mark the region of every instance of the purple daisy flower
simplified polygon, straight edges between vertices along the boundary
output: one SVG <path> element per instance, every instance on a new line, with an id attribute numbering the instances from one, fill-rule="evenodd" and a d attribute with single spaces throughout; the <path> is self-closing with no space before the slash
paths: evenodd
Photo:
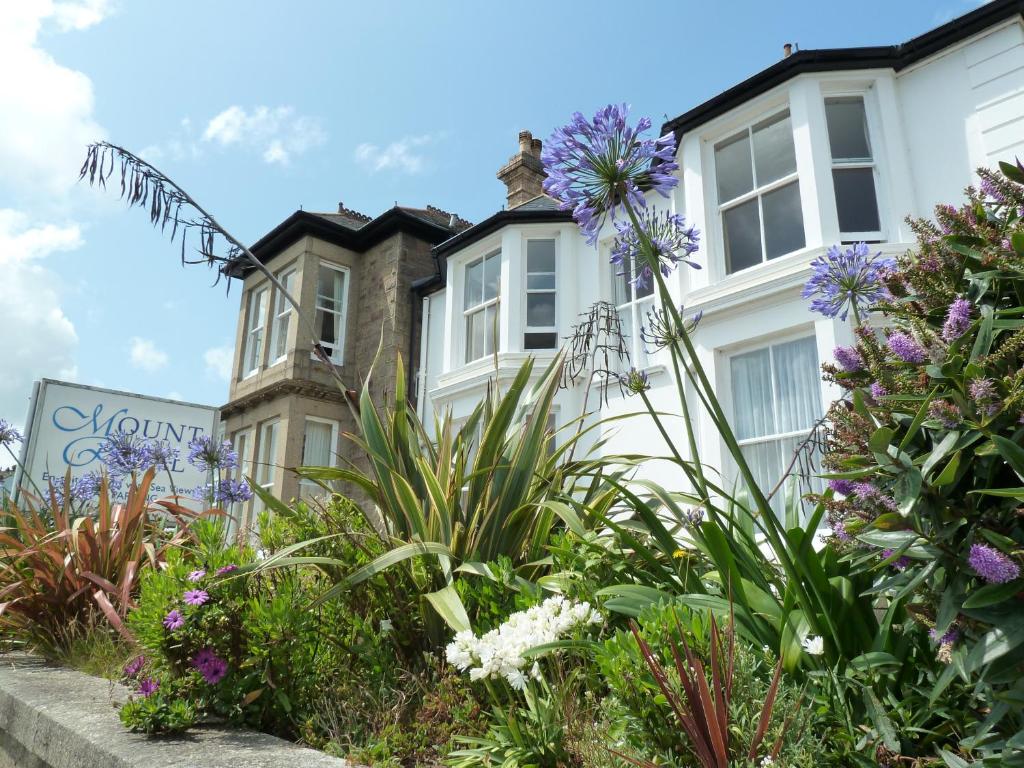
<path id="1" fill-rule="evenodd" d="M 851 310 L 857 317 L 860 311 L 890 296 L 882 281 L 887 270 L 894 269 L 896 265 L 895 259 L 882 256 L 880 252 L 871 256 L 869 246 L 862 242 L 842 252 L 837 245 L 830 247 L 825 254 L 814 259 L 811 263 L 812 274 L 802 292 L 803 298 L 812 298 L 811 311 L 818 312 L 829 318 L 838 316 L 845 321 Z"/>
<path id="2" fill-rule="evenodd" d="M 212 659 L 217 658 L 215 652 L 209 647 L 204 647 L 197 652 L 193 659 L 193 665 L 197 668 L 203 667 L 210 663 Z"/>
<path id="3" fill-rule="evenodd" d="M 989 545 L 976 543 L 971 546 L 968 559 L 970 565 L 980 578 L 989 583 L 1006 583 L 1017 579 L 1020 574 L 1019 565 L 1011 558 L 999 550 Z"/>
<path id="4" fill-rule="evenodd" d="M 834 350 L 834 357 L 844 371 L 852 373 L 864 369 L 864 362 L 860 353 L 856 347 L 846 346 L 837 346 Z"/>
<path id="5" fill-rule="evenodd" d="M 209 593 L 205 590 L 197 589 L 184 592 L 184 600 L 186 604 L 193 606 L 201 606 L 209 601 Z"/>
<path id="6" fill-rule="evenodd" d="M 187 580 L 191 582 L 197 582 L 206 576 L 206 571 L 202 569 L 192 571 L 187 577 Z"/>
<path id="7" fill-rule="evenodd" d="M 158 681 L 153 678 L 145 678 L 140 681 L 137 693 L 143 697 L 148 697 L 157 692 L 160 686 Z"/>
<path id="8" fill-rule="evenodd" d="M 926 350 L 916 341 L 906 333 L 902 332 L 894 332 L 888 337 L 887 344 L 890 350 L 899 358 L 907 363 L 920 364 L 926 362 L 928 358 Z"/>
<path id="9" fill-rule="evenodd" d="M 879 382 L 875 381 L 870 386 L 870 392 L 871 396 L 874 400 L 878 400 L 890 394 L 887 388 Z"/>
<path id="10" fill-rule="evenodd" d="M 232 572 L 238 570 L 238 566 L 234 564 L 229 564 L 217 569 L 216 574 L 218 576 L 222 576 Z"/>
<path id="11" fill-rule="evenodd" d="M 145 664 L 145 658 L 143 655 L 139 655 L 126 664 L 123 669 L 123 674 L 125 678 L 131 679 L 136 677 L 142 670 Z"/>
<path id="12" fill-rule="evenodd" d="M 227 672 L 228 666 L 225 660 L 215 656 L 207 664 L 199 669 L 200 672 L 206 682 L 211 685 L 215 685 L 223 679 Z"/>
<path id="13" fill-rule="evenodd" d="M 941 334 L 943 339 L 947 342 L 951 342 L 963 335 L 971 325 L 971 316 L 972 306 L 971 302 L 963 298 L 957 298 L 949 306 Z"/>
<path id="14" fill-rule="evenodd" d="M 176 609 L 172 609 L 165 617 L 162 623 L 168 630 L 173 631 L 178 629 L 184 626 L 185 621 L 181 612 Z"/>

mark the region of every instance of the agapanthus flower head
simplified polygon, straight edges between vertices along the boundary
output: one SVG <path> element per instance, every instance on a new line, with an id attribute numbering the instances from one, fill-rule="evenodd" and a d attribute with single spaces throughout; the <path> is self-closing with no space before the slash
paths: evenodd
<path id="1" fill-rule="evenodd" d="M 23 438 L 21 434 L 15 427 L 5 420 L 0 419 L 0 446 L 9 446 L 16 442 L 21 442 Z"/>
<path id="2" fill-rule="evenodd" d="M 977 543 L 972 545 L 969 552 L 968 561 L 971 567 L 982 580 L 991 583 L 1006 583 L 1017 579 L 1020 575 L 1020 567 L 1012 558 L 994 547 L 986 544 Z"/>
<path id="3" fill-rule="evenodd" d="M 543 183 L 544 192 L 559 201 L 561 210 L 572 210 L 574 218 L 591 245 L 596 243 L 597 236 L 607 213 L 615 218 L 616 206 L 627 200 L 636 210 L 647 206 L 641 187 L 649 187 L 664 196 L 677 185 L 674 136 L 670 134 L 653 141 L 641 136 L 652 127 L 649 118 L 641 118 L 634 127 L 627 123 L 629 106 L 611 105 L 597 111 L 591 121 L 576 111 L 568 124 L 555 130 L 544 146 L 541 158 L 547 175 Z"/>
<path id="4" fill-rule="evenodd" d="M 971 325 L 971 318 L 972 306 L 971 302 L 963 298 L 956 298 L 947 309 L 947 315 L 941 333 L 943 339 L 947 342 L 952 342 L 964 334 Z"/>
<path id="5" fill-rule="evenodd" d="M 50 476 L 48 483 L 48 492 L 52 494 L 53 500 L 58 508 L 63 508 L 66 502 L 69 498 L 66 487 L 66 478 Z"/>
<path id="6" fill-rule="evenodd" d="M 187 580 L 194 583 L 199 581 L 203 579 L 206 575 L 206 570 L 202 569 L 198 569 L 188 573 Z"/>
<path id="7" fill-rule="evenodd" d="M 144 667 L 145 663 L 145 657 L 142 655 L 138 655 L 123 666 L 123 676 L 128 679 L 133 679 L 138 676 Z"/>
<path id="8" fill-rule="evenodd" d="M 630 281 L 637 289 L 650 287 L 653 277 L 653 265 L 657 265 L 663 275 L 668 276 L 681 262 L 699 270 L 700 264 L 688 258 L 698 249 L 699 233 L 693 226 L 687 227 L 685 220 L 681 215 L 650 209 L 638 213 L 639 230 L 630 220 L 619 220 L 614 223 L 618 233 L 613 244 L 610 259 L 611 263 L 622 266 L 628 271 L 632 264 Z M 653 249 L 653 253 L 646 252 L 645 248 L 648 242 Z"/>
<path id="9" fill-rule="evenodd" d="M 904 555 L 895 559 L 890 565 L 894 569 L 898 571 L 904 571 L 909 566 L 911 562 L 910 558 Z M 882 549 L 881 556 L 883 560 L 887 560 L 895 554 L 895 550 L 890 548 Z"/>
<path id="10" fill-rule="evenodd" d="M 149 446 L 150 460 L 152 465 L 160 469 L 169 469 L 174 466 L 180 456 L 180 452 L 178 448 L 174 447 L 167 441 L 152 441 Z"/>
<path id="11" fill-rule="evenodd" d="M 72 498 L 76 501 L 82 503 L 90 502 L 98 496 L 100 492 L 102 481 L 102 473 L 96 470 L 93 470 L 72 480 L 71 489 Z M 115 482 L 108 479 L 108 490 L 116 494 L 116 488 L 120 486 L 120 480 Z"/>
<path id="12" fill-rule="evenodd" d="M 157 692 L 160 686 L 158 681 L 153 678 L 145 678 L 140 681 L 137 691 L 142 697 L 148 697 Z"/>
<path id="13" fill-rule="evenodd" d="M 834 355 L 836 360 L 844 371 L 851 373 L 861 371 L 864 367 L 864 362 L 860 353 L 856 347 L 848 346 L 837 346 L 834 350 Z"/>
<path id="14" fill-rule="evenodd" d="M 185 591 L 183 598 L 185 603 L 192 606 L 201 606 L 210 600 L 209 594 L 206 590 L 197 589 Z"/>
<path id="15" fill-rule="evenodd" d="M 184 617 L 179 609 L 173 609 L 168 612 L 162 622 L 163 626 L 169 630 L 174 631 L 181 628 L 185 622 Z"/>
<path id="16" fill-rule="evenodd" d="M 237 454 L 229 441 L 225 440 L 219 442 L 211 435 L 201 435 L 189 442 L 188 462 L 202 472 L 214 470 L 228 470 L 237 467 Z"/>
<path id="17" fill-rule="evenodd" d="M 928 356 L 927 352 L 915 339 L 905 332 L 899 331 L 890 334 L 887 340 L 887 345 L 894 355 L 904 362 L 915 364 L 920 364 L 928 361 Z"/>
<path id="18" fill-rule="evenodd" d="M 671 313 L 663 308 L 653 308 L 647 312 L 644 321 L 641 326 L 640 335 L 648 352 L 652 352 L 675 345 L 681 341 L 684 332 L 688 335 L 695 331 L 703 315 L 702 309 L 687 320 L 684 306 L 679 306 L 679 315 L 682 319 L 683 329 L 679 328 Z"/>
<path id="19" fill-rule="evenodd" d="M 99 457 L 112 477 L 122 477 L 147 470 L 152 466 L 149 450 L 150 446 L 149 442 L 133 434 L 118 431 L 111 435 L 107 436 L 99 451 Z"/>
<path id="20" fill-rule="evenodd" d="M 631 394 L 640 394 L 650 389 L 649 379 L 646 373 L 635 368 L 631 368 L 627 373 L 623 374 L 620 378 L 621 384 L 626 391 Z"/>
<path id="21" fill-rule="evenodd" d="M 884 385 L 877 381 L 871 383 L 869 390 L 871 396 L 874 400 L 878 400 L 888 395 L 889 391 Z"/>
<path id="22" fill-rule="evenodd" d="M 864 243 L 859 243 L 843 251 L 837 246 L 832 246 L 825 254 L 814 259 L 811 263 L 812 274 L 802 292 L 803 298 L 812 298 L 811 309 L 829 318 L 838 316 L 844 321 L 851 310 L 856 314 L 890 295 L 883 283 L 884 271 L 895 268 L 895 260 L 878 253 L 871 255 L 869 247 Z"/>
<path id="23" fill-rule="evenodd" d="M 252 498 L 253 493 L 248 483 L 244 480 L 225 479 L 220 481 L 215 492 L 215 500 L 220 504 L 225 506 L 235 503 L 243 503 Z"/>
<path id="24" fill-rule="evenodd" d="M 933 400 L 929 405 L 929 417 L 937 421 L 944 427 L 948 429 L 954 429 L 959 427 L 962 422 L 962 414 L 959 408 L 955 404 L 943 399 Z"/>

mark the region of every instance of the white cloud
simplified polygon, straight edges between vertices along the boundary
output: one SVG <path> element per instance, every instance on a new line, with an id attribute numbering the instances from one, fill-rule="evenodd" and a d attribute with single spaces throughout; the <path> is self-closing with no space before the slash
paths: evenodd
<path id="1" fill-rule="evenodd" d="M 242 146 L 259 151 L 266 163 L 287 164 L 293 155 L 301 154 L 325 142 L 326 135 L 318 119 L 295 114 L 294 108 L 290 106 L 269 107 L 259 106 L 249 111 L 237 105 L 232 105 L 212 118 L 203 132 L 203 141 L 216 143 L 222 146 Z"/>
<path id="2" fill-rule="evenodd" d="M 228 346 L 224 346 L 207 349 L 204 354 L 204 360 L 208 374 L 224 381 L 230 380 L 232 369 L 234 351 L 232 347 Z"/>
<path id="3" fill-rule="evenodd" d="M 169 359 L 167 353 L 159 349 L 152 340 L 136 337 L 132 337 L 130 341 L 130 361 L 133 366 L 147 372 L 155 372 L 165 367 Z"/>
<path id="4" fill-rule="evenodd" d="M 356 161 L 372 173 L 388 170 L 393 170 L 408 174 L 416 174 L 423 170 L 427 157 L 417 149 L 439 140 L 439 136 L 432 134 L 425 135 L 404 137 L 383 147 L 370 143 L 363 143 L 356 147 L 354 155 Z"/>
<path id="5" fill-rule="evenodd" d="M 4 297 L 0 304 L 0 358 L 3 362 L 3 374 L 0 378 L 0 417 L 20 422 L 26 412 L 32 381 L 45 376 L 71 380 L 78 376 L 73 356 L 79 341 L 74 326 L 61 308 L 58 287 L 60 283 L 58 275 L 44 265 L 45 258 L 55 252 L 74 250 L 83 243 L 78 225 L 32 225 L 25 214 L 11 209 L 0 209 L 0 266 Z"/>

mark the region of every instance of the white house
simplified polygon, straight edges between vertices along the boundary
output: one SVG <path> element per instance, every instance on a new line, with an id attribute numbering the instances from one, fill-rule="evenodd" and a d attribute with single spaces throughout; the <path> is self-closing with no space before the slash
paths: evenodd
<path id="1" fill-rule="evenodd" d="M 819 363 L 830 359 L 835 345 L 851 341 L 849 325 L 812 314 L 800 294 L 812 260 L 832 244 L 868 241 L 876 249 L 895 256 L 914 245 L 905 217 L 929 216 L 937 202 L 959 202 L 976 169 L 1024 154 L 1024 1 L 998 0 L 901 45 L 799 51 L 663 125 L 677 137 L 680 182 L 671 199 L 652 198 L 652 204 L 669 206 L 701 230 L 700 271 L 682 267 L 670 279 L 670 289 L 688 313 L 704 311 L 693 341 L 759 477 L 769 489 L 836 393 L 820 380 Z M 653 404 L 678 415 L 679 408 L 667 353 L 646 349 L 638 331 L 654 301 L 653 295 L 634 295 L 619 268 L 608 263 L 613 231 L 609 226 L 596 249 L 587 245 L 569 216 L 540 192 L 539 142 L 523 132 L 520 151 L 498 174 L 509 187 L 509 207 L 434 248 L 434 255 L 445 267 L 442 275 L 419 285 L 423 303 L 419 404 L 422 411 L 450 409 L 456 419 L 469 414 L 492 377 L 508 378 L 528 355 L 548 360 L 595 301 L 609 301 L 617 308 L 633 365 L 649 373 Z M 648 416 L 606 423 L 617 435 L 607 452 L 661 454 L 665 448 Z M 641 403 L 610 387 L 606 401 L 591 393 L 592 418 L 619 416 L 640 410 Z M 729 472 L 717 433 L 708 419 L 699 415 L 699 451 L 705 463 Z M 579 383 L 558 393 L 556 417 L 562 425 L 581 414 L 584 385 Z M 654 461 L 639 472 L 675 488 L 681 483 L 667 464 Z"/>

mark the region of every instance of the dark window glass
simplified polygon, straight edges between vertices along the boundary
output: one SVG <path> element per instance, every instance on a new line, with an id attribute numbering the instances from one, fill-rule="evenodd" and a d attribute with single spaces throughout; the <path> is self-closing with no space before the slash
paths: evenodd
<path id="1" fill-rule="evenodd" d="M 875 232 L 881 230 L 872 168 L 835 168 L 833 172 L 834 185 L 840 229 L 843 232 Z"/>
<path id="2" fill-rule="evenodd" d="M 551 349 L 557 347 L 557 333 L 551 332 L 528 332 L 524 334 L 524 348 L 528 350 L 545 349 Z"/>
<path id="3" fill-rule="evenodd" d="M 764 218 L 765 244 L 766 258 L 772 259 L 804 247 L 805 241 L 798 181 L 764 194 L 762 199 Z"/>
<path id="4" fill-rule="evenodd" d="M 761 263 L 762 259 L 760 231 L 760 222 L 757 198 L 723 212 L 723 219 L 727 264 L 727 271 L 731 273 Z"/>

